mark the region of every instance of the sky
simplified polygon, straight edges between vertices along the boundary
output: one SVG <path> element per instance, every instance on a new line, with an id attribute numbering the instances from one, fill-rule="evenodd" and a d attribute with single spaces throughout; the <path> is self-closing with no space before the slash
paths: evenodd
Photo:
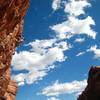
<path id="1" fill-rule="evenodd" d="M 78 95 L 83 91 L 87 84 L 87 82 L 88 72 L 91 66 L 99 66 L 100 64 L 100 27 L 99 29 L 100 23 L 100 19 L 99 21 L 100 15 L 99 10 L 100 8 L 99 3 L 100 5 L 100 0 L 30 0 L 30 5 L 28 9 L 27 14 L 25 17 L 23 35 L 25 39 L 23 43 L 17 48 L 12 60 L 12 79 L 13 79 L 17 82 L 19 87 L 18 92 L 16 99 L 17 100 L 77 100 Z"/>

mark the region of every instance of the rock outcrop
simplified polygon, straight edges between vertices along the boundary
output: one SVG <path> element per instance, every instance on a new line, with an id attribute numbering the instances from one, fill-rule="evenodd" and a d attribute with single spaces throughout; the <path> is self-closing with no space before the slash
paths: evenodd
<path id="1" fill-rule="evenodd" d="M 17 86 L 16 82 L 12 81 L 11 78 L 10 73 L 10 69 L 12 57 L 13 53 L 14 55 L 15 49 L 23 40 L 22 35 L 22 33 L 21 35 L 23 28 L 23 22 L 24 22 L 23 20 L 26 13 L 27 8 L 29 4 L 29 0 L 0 0 L 0 100 L 15 100 L 16 92 L 17 94 Z"/>
<path id="2" fill-rule="evenodd" d="M 87 87 L 85 89 L 79 97 L 78 100 L 100 100 L 100 66 L 96 67 L 92 67 L 89 72 L 89 75 L 87 83 L 88 83 Z"/>

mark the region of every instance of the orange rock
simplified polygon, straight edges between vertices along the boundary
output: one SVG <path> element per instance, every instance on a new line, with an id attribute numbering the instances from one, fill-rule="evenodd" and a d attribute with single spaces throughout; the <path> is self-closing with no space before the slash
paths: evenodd
<path id="1" fill-rule="evenodd" d="M 7 92 L 12 94 L 15 95 L 16 95 L 17 91 L 17 86 L 16 82 L 12 81 L 10 81 L 7 89 Z"/>
<path id="2" fill-rule="evenodd" d="M 10 72 L 10 68 L 12 57 L 13 53 L 14 55 L 15 49 L 20 43 L 21 43 L 23 39 L 22 38 L 22 34 L 21 34 L 23 30 L 23 23 L 24 17 L 26 13 L 27 8 L 29 4 L 29 0 L 0 0 L 0 100 L 15 100 L 16 95 L 17 91 L 17 86 L 16 82 L 12 81 L 11 78 Z"/>

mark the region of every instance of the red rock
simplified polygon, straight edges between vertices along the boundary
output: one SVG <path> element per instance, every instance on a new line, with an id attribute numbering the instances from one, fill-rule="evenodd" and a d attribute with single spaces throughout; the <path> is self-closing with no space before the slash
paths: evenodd
<path id="1" fill-rule="evenodd" d="M 88 83 L 87 87 L 85 89 L 79 97 L 78 100 L 100 100 L 100 66 L 96 66 L 98 67 L 93 67 L 95 68 L 92 67 L 89 72 L 89 75 L 87 83 Z"/>
<path id="2" fill-rule="evenodd" d="M 22 41 L 22 34 L 21 34 L 23 30 L 23 23 L 24 17 L 26 13 L 27 8 L 29 4 L 29 0 L 0 0 L 0 100 L 15 100 L 16 95 L 17 91 L 17 87 L 16 82 L 12 81 L 11 78 L 10 72 L 10 68 L 12 57 L 13 53 L 14 55 L 15 49 Z"/>

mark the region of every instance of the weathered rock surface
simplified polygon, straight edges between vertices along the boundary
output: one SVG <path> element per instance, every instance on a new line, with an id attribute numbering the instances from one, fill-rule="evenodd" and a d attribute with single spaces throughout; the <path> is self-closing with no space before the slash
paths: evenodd
<path id="1" fill-rule="evenodd" d="M 23 24 L 24 21 L 23 20 L 26 13 L 27 8 L 29 4 L 29 0 L 0 0 L 0 100 L 15 100 L 15 98 L 17 91 L 17 86 L 16 82 L 12 81 L 11 79 L 10 72 L 10 68 L 12 56 L 14 54 L 15 50 L 16 47 L 21 43 L 23 39 L 22 36 Z"/>
<path id="2" fill-rule="evenodd" d="M 89 72 L 89 73 L 88 82 L 87 80 L 88 84 L 87 87 L 85 89 L 79 97 L 78 100 L 100 100 L 100 66 L 96 67 L 92 68 L 94 67 L 92 67 Z"/>

